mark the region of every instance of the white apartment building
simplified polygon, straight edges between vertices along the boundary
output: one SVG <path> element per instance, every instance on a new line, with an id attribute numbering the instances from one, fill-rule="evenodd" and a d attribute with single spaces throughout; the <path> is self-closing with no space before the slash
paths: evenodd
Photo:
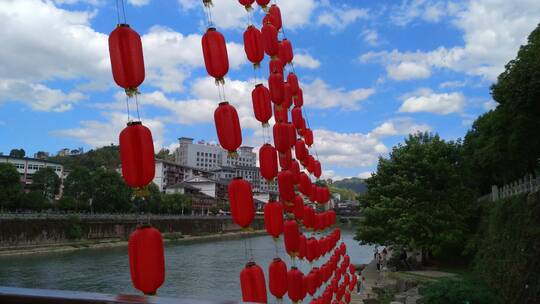
<path id="1" fill-rule="evenodd" d="M 166 191 L 168 187 L 175 185 L 190 178 L 197 177 L 214 178 L 215 174 L 212 172 L 188 166 L 178 164 L 174 162 L 159 159 L 155 159 L 155 176 L 153 181 L 158 187 L 160 191 Z"/>
<path id="2" fill-rule="evenodd" d="M 64 168 L 62 164 L 48 161 L 40 159 L 30 158 L 20 158 L 0 155 L 0 162 L 5 163 L 10 163 L 14 165 L 19 173 L 21 177 L 21 181 L 26 185 L 32 184 L 32 178 L 35 173 L 39 170 L 46 167 L 53 169 L 62 181 L 65 177 L 64 172 Z"/>

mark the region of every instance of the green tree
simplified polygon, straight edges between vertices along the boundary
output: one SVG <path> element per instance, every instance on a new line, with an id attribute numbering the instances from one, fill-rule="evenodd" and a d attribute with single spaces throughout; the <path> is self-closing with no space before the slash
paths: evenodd
<path id="1" fill-rule="evenodd" d="M 178 214 L 187 214 L 191 213 L 191 197 L 181 194 L 163 194 L 161 202 L 161 213 Z"/>
<path id="2" fill-rule="evenodd" d="M 367 179 L 368 191 L 362 198 L 362 210 L 365 220 L 358 228 L 356 239 L 363 243 L 404 245 L 423 250 L 424 258 L 427 254 L 444 255 L 462 251 L 471 229 L 467 223 L 472 211 L 471 205 L 472 197 L 471 191 L 467 189 L 462 174 L 462 162 L 459 142 L 446 142 L 440 138 L 426 133 L 418 133 L 407 138 L 404 143 L 394 147 L 388 159 L 380 158 L 377 167 L 377 171 L 371 178 Z"/>
<path id="3" fill-rule="evenodd" d="M 41 193 L 42 193 L 43 197 L 50 200 L 54 198 L 54 196 L 58 194 L 60 189 L 61 181 L 60 179 L 53 169 L 48 167 L 45 167 L 40 169 L 33 175 L 32 180 L 32 189 Z"/>
<path id="4" fill-rule="evenodd" d="M 0 163 L 0 209 L 15 209 L 18 204 L 22 194 L 22 188 L 20 179 L 20 175 L 14 165 L 7 163 Z"/>
<path id="5" fill-rule="evenodd" d="M 10 152 L 9 156 L 11 157 L 24 158 L 26 154 L 25 150 L 21 148 L 22 149 L 12 149 Z"/>
<path id="6" fill-rule="evenodd" d="M 133 191 L 125 184 L 120 174 L 114 171 L 103 169 L 97 169 L 92 175 L 95 186 L 92 201 L 93 210 L 97 212 L 126 212 L 132 210 L 133 205 L 131 200 Z"/>
<path id="7" fill-rule="evenodd" d="M 473 127 L 466 136 L 464 143 L 467 156 L 470 160 L 471 173 L 474 175 L 472 180 L 480 191 L 484 193 L 489 192 L 491 185 L 495 184 L 500 185 L 508 183 L 520 178 L 526 174 L 533 173 L 537 167 L 540 156 L 540 138 L 537 133 L 540 128 L 540 55 L 540 25 L 530 34 L 527 44 L 521 47 L 516 57 L 507 64 L 504 72 L 500 74 L 496 83 L 491 88 L 492 97 L 498 104 L 497 108 L 480 117 L 474 122 Z"/>
<path id="8" fill-rule="evenodd" d="M 134 200 L 134 206 L 137 212 L 154 213 L 159 213 L 162 198 L 158 187 L 155 183 L 151 183 L 148 187 L 147 185 L 148 195 L 144 197 L 136 197 Z"/>
<path id="9" fill-rule="evenodd" d="M 175 157 L 174 153 L 171 153 L 170 150 L 163 148 L 156 154 L 156 158 L 168 161 L 175 161 Z"/>
<path id="10" fill-rule="evenodd" d="M 68 175 L 64 182 L 64 195 L 74 198 L 78 202 L 74 206 L 80 207 L 83 209 L 88 209 L 85 207 L 89 206 L 90 199 L 93 197 L 95 190 L 95 186 L 94 179 L 92 175 L 91 171 L 84 167 L 77 167 Z"/>

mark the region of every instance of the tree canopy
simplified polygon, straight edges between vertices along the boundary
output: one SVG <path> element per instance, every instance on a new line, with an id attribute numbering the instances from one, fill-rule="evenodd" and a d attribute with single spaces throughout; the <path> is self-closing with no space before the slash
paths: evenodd
<path id="1" fill-rule="evenodd" d="M 33 175 L 32 180 L 32 189 L 42 193 L 43 197 L 47 199 L 52 200 L 54 196 L 58 194 L 60 189 L 61 181 L 60 179 L 53 169 L 48 167 L 45 167 L 40 169 Z"/>
<path id="2" fill-rule="evenodd" d="M 431 135 L 427 133 L 418 133 L 407 138 L 404 143 L 394 147 L 388 159 L 379 158 L 376 174 L 366 180 L 368 187 L 366 195 L 361 197 L 362 210 L 365 220 L 358 228 L 356 238 L 363 243 L 404 245 L 441 255 L 446 250 L 460 247 L 466 241 L 469 230 L 467 220 L 472 211 L 470 205 L 473 193 L 467 188 L 461 175 L 462 162 L 460 142 L 446 142 L 437 135 Z"/>

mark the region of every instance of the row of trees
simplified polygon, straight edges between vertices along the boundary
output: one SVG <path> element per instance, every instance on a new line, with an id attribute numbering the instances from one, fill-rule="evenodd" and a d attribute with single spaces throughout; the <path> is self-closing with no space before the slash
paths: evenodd
<path id="1" fill-rule="evenodd" d="M 131 188 L 127 187 L 122 178 L 116 171 L 103 168 L 92 170 L 83 167 L 79 167 L 73 170 L 64 181 L 63 195 L 61 199 L 56 202 L 55 197 L 59 194 L 61 182 L 56 173 L 51 168 L 43 168 L 34 174 L 32 183 L 26 191 L 20 181 L 20 175 L 12 164 L 2 163 L 0 167 L 0 209 L 13 211 L 22 210 L 31 210 L 35 211 L 51 209 L 67 211 L 107 213 L 112 212 L 134 212 L 178 214 L 185 213 L 191 213 L 191 198 L 181 194 L 166 195 L 161 193 L 154 183 L 147 188 L 149 195 L 144 197 L 137 197 Z"/>
<path id="2" fill-rule="evenodd" d="M 444 141 L 437 135 L 422 133 L 409 136 L 404 143 L 394 147 L 388 158 L 380 158 L 376 171 L 371 178 L 367 179 L 368 193 L 360 198 L 365 221 L 358 229 L 356 238 L 364 243 L 401 245 L 421 249 L 425 255 L 450 256 L 473 256 L 476 250 L 476 236 L 483 208 L 475 199 L 479 196 L 490 192 L 491 185 L 503 185 L 531 173 L 539 173 L 540 146 L 540 63 L 540 26 L 529 35 L 528 44 L 521 47 L 516 59 L 510 61 L 496 83 L 490 88 L 497 107 L 477 119 L 463 141 Z"/>

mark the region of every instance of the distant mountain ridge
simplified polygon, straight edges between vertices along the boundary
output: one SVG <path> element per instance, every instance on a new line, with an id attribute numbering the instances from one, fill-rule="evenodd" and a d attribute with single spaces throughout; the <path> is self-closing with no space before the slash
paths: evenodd
<path id="1" fill-rule="evenodd" d="M 338 188 L 351 190 L 359 194 L 363 194 L 367 192 L 367 184 L 366 184 L 364 179 L 354 177 L 352 178 L 345 178 L 345 179 L 333 182 L 332 186 Z"/>

